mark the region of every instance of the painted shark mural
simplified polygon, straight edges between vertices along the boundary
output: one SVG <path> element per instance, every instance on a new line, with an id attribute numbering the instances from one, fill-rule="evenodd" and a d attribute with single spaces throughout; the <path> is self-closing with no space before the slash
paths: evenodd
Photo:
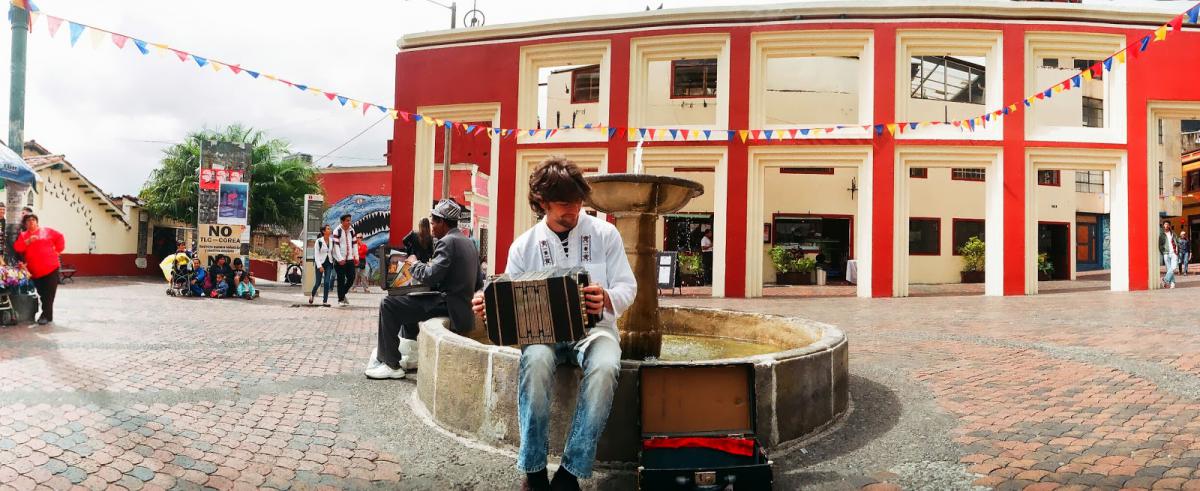
<path id="1" fill-rule="evenodd" d="M 388 244 L 390 229 L 390 221 L 391 197 L 387 195 L 376 195 L 354 194 L 345 197 L 329 207 L 323 217 L 323 223 L 334 227 L 338 227 L 338 218 L 345 214 L 349 214 L 355 231 L 363 234 L 368 250 L 367 266 L 369 275 L 374 275 L 380 266 L 376 253 L 378 248 Z"/>

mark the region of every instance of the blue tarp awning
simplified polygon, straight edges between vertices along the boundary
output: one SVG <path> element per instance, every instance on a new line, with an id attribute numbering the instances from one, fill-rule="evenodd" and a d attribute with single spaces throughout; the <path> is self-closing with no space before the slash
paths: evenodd
<path id="1" fill-rule="evenodd" d="M 35 187 L 37 178 L 34 172 L 21 156 L 6 146 L 0 145 L 0 179 L 25 184 Z"/>

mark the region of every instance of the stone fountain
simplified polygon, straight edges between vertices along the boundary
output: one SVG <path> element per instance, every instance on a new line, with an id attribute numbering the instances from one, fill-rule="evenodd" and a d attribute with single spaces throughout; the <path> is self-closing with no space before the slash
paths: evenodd
<path id="1" fill-rule="evenodd" d="M 658 306 L 656 230 L 659 216 L 677 211 L 703 192 L 703 186 L 696 182 L 679 178 L 642 174 L 610 174 L 586 177 L 593 190 L 588 205 L 596 210 L 612 215 L 622 238 L 638 287 L 634 303 L 617 322 L 621 329 L 622 358 L 636 360 L 659 357 L 662 343 L 662 332 Z"/>
<path id="2" fill-rule="evenodd" d="M 753 364 L 757 404 L 755 411 L 760 441 L 770 452 L 815 434 L 847 413 L 849 406 L 848 373 L 848 343 L 844 332 L 833 326 L 802 319 L 701 308 L 658 307 L 655 241 L 658 215 L 676 211 L 704 191 L 698 183 L 682 179 L 636 173 L 588 177 L 593 190 L 589 205 L 614 217 L 639 286 L 634 303 L 618 321 L 624 358 L 609 419 L 597 449 L 597 460 L 619 465 L 636 462 L 640 443 L 637 379 L 640 366 L 652 364 Z M 410 403 L 415 413 L 434 425 L 484 445 L 513 450 L 519 443 L 517 415 L 517 387 L 520 353 L 516 348 L 491 345 L 481 325 L 463 337 L 446 329 L 446 319 L 434 319 L 421 325 L 417 388 Z M 578 368 L 562 364 L 552 391 L 551 452 L 560 451 L 570 424 L 579 384 Z"/>

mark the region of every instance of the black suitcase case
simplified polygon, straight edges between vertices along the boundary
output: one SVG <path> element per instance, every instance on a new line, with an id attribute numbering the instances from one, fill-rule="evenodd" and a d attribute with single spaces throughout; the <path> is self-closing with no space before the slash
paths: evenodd
<path id="1" fill-rule="evenodd" d="M 640 425 L 642 444 L 639 454 L 638 485 L 640 490 L 698 490 L 713 491 L 770 490 L 773 484 L 772 464 L 756 438 L 756 403 L 753 364 L 697 365 L 669 365 L 643 366 L 639 371 Z"/>

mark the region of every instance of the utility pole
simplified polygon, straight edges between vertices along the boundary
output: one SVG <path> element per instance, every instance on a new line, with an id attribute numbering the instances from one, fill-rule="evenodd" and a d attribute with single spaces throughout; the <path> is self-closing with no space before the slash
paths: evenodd
<path id="1" fill-rule="evenodd" d="M 9 147 L 19 155 L 23 155 L 23 135 L 25 98 L 27 40 L 29 25 L 29 18 L 28 11 L 15 5 L 11 5 L 10 12 L 12 31 L 10 85 L 10 97 L 8 143 Z"/>

